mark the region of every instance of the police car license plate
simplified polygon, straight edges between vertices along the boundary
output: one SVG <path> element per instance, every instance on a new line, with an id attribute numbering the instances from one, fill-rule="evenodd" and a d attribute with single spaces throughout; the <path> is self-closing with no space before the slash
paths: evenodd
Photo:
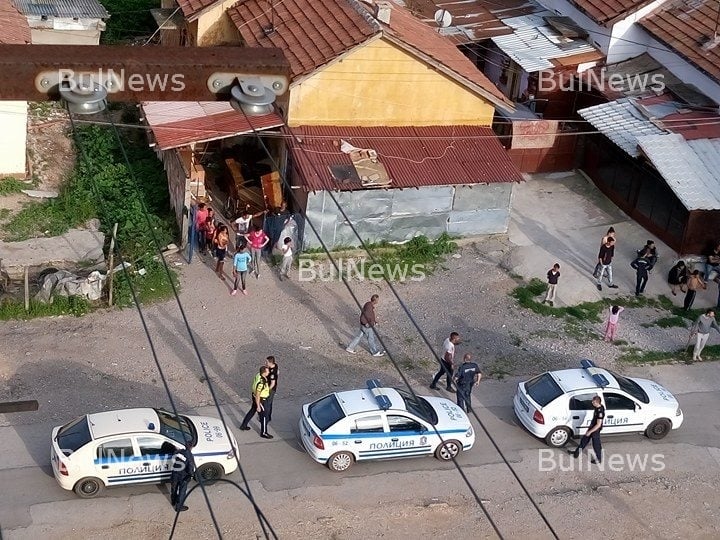
<path id="1" fill-rule="evenodd" d="M 521 404 L 521 405 L 526 412 L 529 412 L 529 404 L 526 400 L 522 395 L 518 394 L 519 400 Z"/>

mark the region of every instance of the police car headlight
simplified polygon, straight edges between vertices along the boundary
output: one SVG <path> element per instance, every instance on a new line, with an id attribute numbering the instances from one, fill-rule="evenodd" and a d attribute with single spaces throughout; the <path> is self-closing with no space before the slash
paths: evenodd
<path id="1" fill-rule="evenodd" d="M 682 411 L 680 407 L 678 405 L 678 407 L 676 411 L 676 416 L 680 416 L 682 415 Z"/>
<path id="2" fill-rule="evenodd" d="M 474 432 L 472 427 L 469 427 L 465 434 L 466 437 L 472 437 Z"/>

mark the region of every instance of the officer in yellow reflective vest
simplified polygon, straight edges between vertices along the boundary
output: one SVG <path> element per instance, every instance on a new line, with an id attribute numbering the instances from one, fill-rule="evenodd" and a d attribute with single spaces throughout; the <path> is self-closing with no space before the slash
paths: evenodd
<path id="1" fill-rule="evenodd" d="M 251 409 L 245 416 L 239 428 L 244 431 L 251 429 L 248 425 L 253 416 L 257 412 L 261 428 L 261 432 L 260 437 L 268 439 L 274 438 L 267 431 L 267 419 L 265 407 L 265 402 L 270 395 L 271 388 L 268 381 L 269 369 L 267 366 L 262 366 L 259 370 L 258 374 L 254 377 L 251 387 L 252 401 Z"/>

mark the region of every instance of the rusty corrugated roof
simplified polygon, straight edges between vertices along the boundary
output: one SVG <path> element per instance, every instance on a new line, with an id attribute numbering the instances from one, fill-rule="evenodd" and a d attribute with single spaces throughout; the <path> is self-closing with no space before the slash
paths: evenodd
<path id="1" fill-rule="evenodd" d="M 193 143 L 210 141 L 250 133 L 254 130 L 269 129 L 283 125 L 282 119 L 274 113 L 261 116 L 247 116 L 233 109 L 228 102 L 143 102 L 142 107 L 146 121 L 151 129 L 157 145 L 161 150 L 175 148 Z"/>
<path id="2" fill-rule="evenodd" d="M 30 28 L 26 17 L 20 13 L 10 0 L 0 0 L 0 28 L 3 30 L 0 33 L 0 43 L 9 45 L 14 44 L 31 44 L 31 39 Z"/>
<path id="3" fill-rule="evenodd" d="M 651 3 L 653 0 L 571 0 L 572 3 L 592 19 L 602 25 L 609 25 L 625 18 Z"/>
<path id="4" fill-rule="evenodd" d="M 108 19 L 110 15 L 102 4 L 96 0 L 14 0 L 15 5 L 20 12 L 27 16 L 43 16 L 63 18 L 91 18 Z"/>
<path id="5" fill-rule="evenodd" d="M 519 182 L 523 179 L 490 127 L 475 126 L 408 127 L 352 127 L 330 126 L 302 126 L 290 129 L 285 128 L 285 133 L 293 135 L 287 139 L 294 166 L 301 186 L 308 191 L 325 190 L 351 190 L 364 189 L 360 183 L 340 184 L 332 176 L 329 167 L 338 165 L 353 166 L 349 155 L 340 151 L 341 139 L 358 148 L 376 150 L 379 160 L 385 167 L 392 181 L 391 188 L 411 188 L 429 185 L 466 185 L 489 183 Z"/>
<path id="6" fill-rule="evenodd" d="M 702 44 L 713 39 L 715 31 L 715 23 L 720 5 L 717 0 L 694 0 L 690 2 L 675 0 L 663 5 L 638 22 L 644 29 L 714 79 L 720 82 L 720 45 L 706 51 L 701 48 Z"/>

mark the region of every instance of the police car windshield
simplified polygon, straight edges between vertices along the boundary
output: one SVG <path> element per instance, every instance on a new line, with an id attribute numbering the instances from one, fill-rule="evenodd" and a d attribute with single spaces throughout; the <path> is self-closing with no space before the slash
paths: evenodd
<path id="1" fill-rule="evenodd" d="M 58 432 L 56 439 L 58 445 L 65 456 L 68 456 L 92 440 L 87 420 L 87 416 L 83 416 L 62 427 Z"/>
<path id="2" fill-rule="evenodd" d="M 185 447 L 186 441 L 190 441 L 193 447 L 197 442 L 197 434 L 192 424 L 187 417 L 181 416 L 177 417 L 171 413 L 160 409 L 156 409 L 160 422 L 160 433 L 165 436 L 179 443 Z"/>
<path id="3" fill-rule="evenodd" d="M 542 408 L 563 394 L 562 390 L 549 373 L 545 373 L 536 377 L 525 383 L 525 389 L 528 395 Z"/>
<path id="4" fill-rule="evenodd" d="M 618 384 L 621 389 L 641 402 L 647 404 L 650 400 L 647 394 L 635 381 L 619 375 L 613 372 L 609 373 L 617 380 Z"/>
<path id="5" fill-rule="evenodd" d="M 322 431 L 327 429 L 346 416 L 335 395 L 331 394 L 313 403 L 309 407 L 309 415 L 314 424 Z"/>
<path id="6" fill-rule="evenodd" d="M 428 401 L 420 397 L 414 397 L 404 390 L 396 389 L 405 402 L 406 408 L 411 413 L 424 420 L 432 425 L 436 425 L 438 421 L 438 415 Z"/>

